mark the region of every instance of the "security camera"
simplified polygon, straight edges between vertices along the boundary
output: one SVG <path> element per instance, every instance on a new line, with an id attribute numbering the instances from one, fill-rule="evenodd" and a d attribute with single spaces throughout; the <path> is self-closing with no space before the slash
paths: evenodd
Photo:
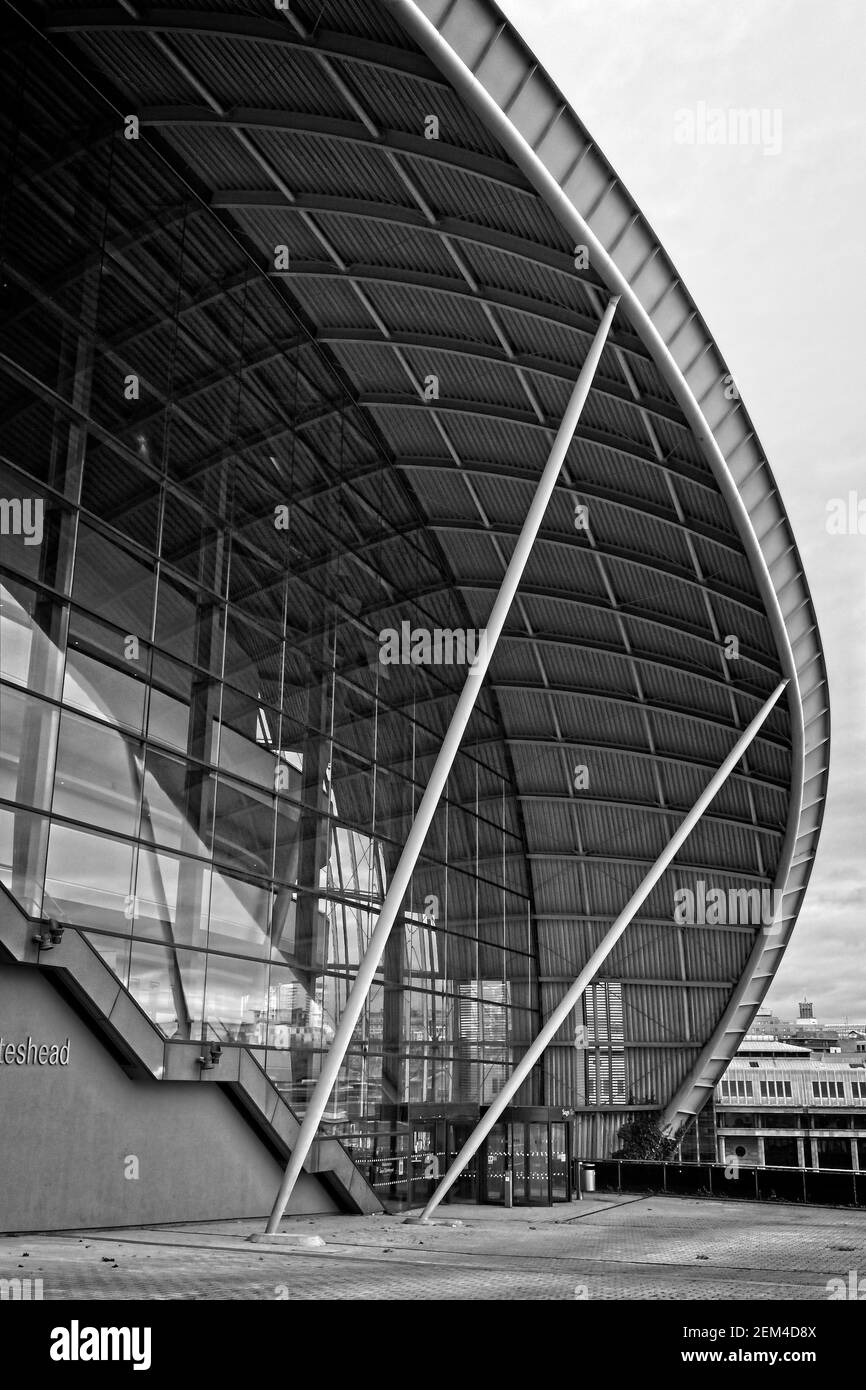
<path id="1" fill-rule="evenodd" d="M 33 935 L 33 941 L 37 943 L 41 950 L 49 950 L 61 943 L 65 927 L 54 918 L 50 918 L 41 926 L 39 931 Z"/>

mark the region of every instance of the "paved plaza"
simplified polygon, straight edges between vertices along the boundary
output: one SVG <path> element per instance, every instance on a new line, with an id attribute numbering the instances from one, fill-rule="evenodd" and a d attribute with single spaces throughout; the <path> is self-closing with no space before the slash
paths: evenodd
<path id="1" fill-rule="evenodd" d="M 264 1221 L 237 1221 L 76 1233 L 0 1237 L 0 1279 L 40 1280 L 43 1300 L 420 1300 L 771 1300 L 828 1301 L 828 1282 L 866 1276 L 866 1213 L 850 1210 L 619 1194 L 550 1208 L 444 1207 L 439 1225 L 405 1225 L 402 1216 L 287 1218 L 281 1229 L 299 1236 L 318 1236 L 325 1244 L 312 1248 L 252 1244 L 246 1237 L 263 1229 Z"/>

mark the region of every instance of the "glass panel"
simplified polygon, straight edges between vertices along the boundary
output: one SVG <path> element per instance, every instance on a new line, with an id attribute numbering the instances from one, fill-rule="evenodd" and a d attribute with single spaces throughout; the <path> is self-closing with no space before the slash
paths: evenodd
<path id="1" fill-rule="evenodd" d="M 148 749 L 146 756 L 142 833 L 151 841 L 186 854 L 206 856 L 210 853 L 215 780 L 212 775 L 195 764 Z"/>
<path id="2" fill-rule="evenodd" d="M 0 879 L 28 916 L 42 916 L 43 896 L 43 881 L 48 842 L 49 820 L 33 813 L 0 805 Z M 47 910 L 52 915 L 57 915 L 49 903 Z"/>
<path id="3" fill-rule="evenodd" d="M 224 628 L 224 614 L 217 601 L 202 595 L 197 596 L 195 591 L 163 574 L 160 578 L 156 623 L 156 644 L 185 662 L 219 674 L 222 664 Z"/>
<path id="4" fill-rule="evenodd" d="M 228 683 L 269 705 L 278 707 L 280 702 L 283 653 L 282 637 L 248 621 L 229 608 L 227 616 L 227 627 L 224 678 Z"/>
<path id="5" fill-rule="evenodd" d="M 208 1038 L 224 1043 L 248 1043 L 259 1045 L 264 1041 L 268 1003 L 268 964 L 210 953 L 207 957 L 205 1020 Z"/>
<path id="6" fill-rule="evenodd" d="M 220 777 L 217 793 L 213 848 L 214 859 L 260 877 L 271 875 L 274 829 L 274 798 Z"/>
<path id="7" fill-rule="evenodd" d="M 100 825 L 117 833 L 131 835 L 137 832 L 142 783 L 140 745 L 106 727 L 69 713 L 64 713 L 61 720 L 53 805 L 54 814 L 87 824 Z"/>
<path id="8" fill-rule="evenodd" d="M 784 1166 L 795 1167 L 799 1166 L 797 1139 L 773 1138 L 769 1137 L 764 1139 L 764 1161 L 767 1166 Z"/>
<path id="9" fill-rule="evenodd" d="M 475 1202 L 477 1198 L 477 1154 L 452 1186 L 449 1199 L 455 1202 Z M 474 1125 L 460 1122 L 449 1124 L 449 1165 L 469 1138 Z"/>
<path id="10" fill-rule="evenodd" d="M 5 568 L 64 592 L 68 592 L 76 515 L 25 476 L 0 461 L 0 536 L 2 540 L 2 561 Z"/>
<path id="11" fill-rule="evenodd" d="M 142 848 L 139 852 L 134 903 L 134 934 L 168 942 L 203 948 L 207 946 L 208 912 L 210 893 L 211 869 L 200 860 L 183 858 Z"/>
<path id="12" fill-rule="evenodd" d="M 82 606 L 108 619 L 143 641 L 150 636 L 153 600 L 154 578 L 153 567 L 82 521 L 79 528 L 76 552 L 73 597 Z"/>
<path id="13" fill-rule="evenodd" d="M 209 948 L 229 952 L 268 957 L 271 947 L 269 932 L 272 895 L 268 888 L 214 870 L 211 888 Z"/>
<path id="14" fill-rule="evenodd" d="M 553 1122 L 550 1127 L 551 1139 L 550 1164 L 551 1184 L 551 1200 L 555 1202 L 568 1201 L 569 1195 L 567 1149 L 567 1127 L 565 1123 Z"/>
<path id="15" fill-rule="evenodd" d="M 3 576 L 0 580 L 0 678 L 25 686 L 32 692 L 58 698 L 63 666 L 63 631 L 65 619 L 65 609 L 48 596 L 22 582 Z"/>
<path id="16" fill-rule="evenodd" d="M 490 1133 L 483 1150 L 486 1161 L 485 1175 L 486 1191 L 485 1201 L 492 1203 L 503 1202 L 505 1197 L 505 1173 L 508 1156 L 507 1131 L 505 1124 L 496 1124 Z"/>
<path id="17" fill-rule="evenodd" d="M 108 447 L 91 438 L 88 443 L 82 482 L 82 507 L 149 550 L 155 550 L 158 530 L 160 485 L 158 479 L 126 458 L 122 460 Z"/>
<path id="18" fill-rule="evenodd" d="M 224 593 L 227 551 L 224 532 L 207 512 L 177 492 L 169 490 L 166 494 L 161 553 L 162 559 L 185 573 L 190 578 L 217 593 Z"/>
<path id="19" fill-rule="evenodd" d="M 549 1162 L 548 1133 L 546 1123 L 531 1123 L 528 1127 L 528 1152 L 529 1184 L 528 1199 L 530 1203 L 548 1204 L 548 1174 Z"/>
<path id="20" fill-rule="evenodd" d="M 518 1122 L 511 1125 L 511 1155 L 513 1179 L 513 1200 L 516 1205 L 527 1204 L 528 1196 L 526 1165 L 527 1159 L 526 1136 L 526 1125 Z"/>
<path id="21" fill-rule="evenodd" d="M 205 674 L 155 653 L 148 723 L 148 738 L 168 745 L 201 762 L 214 764 L 218 757 L 219 733 L 220 686 Z"/>
<path id="22" fill-rule="evenodd" d="M 128 983 L 131 943 L 129 939 L 94 933 L 87 933 L 86 936 L 91 945 L 109 968 L 115 973 L 124 985 Z"/>
<path id="23" fill-rule="evenodd" d="M 202 1032 L 202 1006 L 207 955 L 203 953 L 169 948 L 141 941 L 133 941 L 131 947 L 128 988 L 133 996 L 166 1037 L 178 1039 L 196 1039 L 214 1036 L 210 1031 Z"/>
<path id="24" fill-rule="evenodd" d="M 60 713 L 56 707 L 14 688 L 0 686 L 0 797 L 46 811 L 50 806 L 56 742 Z"/>
<path id="25" fill-rule="evenodd" d="M 269 792 L 274 792 L 280 780 L 286 781 L 283 790 L 288 789 L 288 777 L 282 780 L 278 777 L 276 747 L 279 735 L 279 713 L 265 707 L 226 686 L 222 701 L 219 761 L 221 769 L 258 785 Z"/>
<path id="26" fill-rule="evenodd" d="M 45 910 L 79 925 L 125 934 L 130 931 L 133 912 L 133 846 L 109 838 L 73 829 L 54 823 L 51 828 L 45 886 Z"/>
<path id="27" fill-rule="evenodd" d="M 71 645 L 68 650 L 63 691 L 63 702 L 97 718 L 139 733 L 142 729 L 146 690 L 144 682 L 134 679 L 131 675 L 89 655 Z"/>

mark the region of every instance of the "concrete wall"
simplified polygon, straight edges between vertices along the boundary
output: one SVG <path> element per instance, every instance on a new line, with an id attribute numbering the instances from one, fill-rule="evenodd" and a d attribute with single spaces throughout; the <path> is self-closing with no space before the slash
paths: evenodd
<path id="1" fill-rule="evenodd" d="M 267 1215 L 281 1178 L 281 1167 L 223 1090 L 216 1084 L 130 1080 L 93 1031 L 34 967 L 0 967 L 0 1218 L 0 1231 L 18 1231 L 113 1226 Z M 29 1034 L 36 1045 L 70 1043 L 68 1065 L 18 1065 L 4 1062 L 6 1045 L 25 1043 Z M 289 1211 L 332 1212 L 337 1207 L 316 1176 L 303 1176 Z"/>

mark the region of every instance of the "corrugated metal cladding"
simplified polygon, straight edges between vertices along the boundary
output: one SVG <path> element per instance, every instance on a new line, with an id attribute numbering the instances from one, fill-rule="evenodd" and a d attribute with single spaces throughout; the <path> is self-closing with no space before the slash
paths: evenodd
<path id="1" fill-rule="evenodd" d="M 188 255 L 216 218 L 236 236 L 237 260 L 221 263 L 215 284 L 203 259 L 202 298 L 254 277 L 267 325 L 257 380 L 261 437 L 249 446 L 250 473 L 265 467 L 295 402 L 304 422 L 295 462 L 300 486 L 315 493 L 322 509 L 322 538 L 299 538 L 322 585 L 339 588 L 358 625 L 360 651 L 342 735 L 357 764 L 345 793 L 365 805 L 364 762 L 371 734 L 364 699 L 378 629 L 427 616 L 483 627 L 567 398 L 607 298 L 596 272 L 577 268 L 569 238 L 490 133 L 378 2 L 292 0 L 290 16 L 248 0 L 176 1 L 147 15 L 147 28 L 106 2 L 74 17 L 55 38 L 129 110 L 145 103 L 145 133 L 201 195 L 187 210 Z M 780 678 L 780 658 L 753 571 L 724 498 L 675 399 L 622 308 L 494 664 L 492 678 L 449 786 L 448 818 L 439 816 L 418 882 L 436 881 L 447 833 L 466 861 L 467 874 L 449 873 L 449 908 L 471 928 L 479 909 L 469 867 L 482 859 L 490 896 L 481 914 L 523 939 L 528 912 L 547 1009 L 560 997 L 707 780 Z M 625 1095 L 618 1114 L 595 1089 L 598 1114 L 580 1120 L 595 1152 L 610 1150 L 627 1106 L 666 1104 L 718 1022 L 755 940 L 750 927 L 674 922 L 676 884 L 772 885 L 790 796 L 792 736 L 782 704 L 607 963 L 604 977 L 621 987 Z M 390 710 L 380 721 L 380 750 L 387 745 L 389 721 L 413 712 L 421 718 L 415 762 L 393 766 L 391 804 L 418 798 L 460 685 L 451 671 L 444 680 L 394 669 L 386 677 Z M 501 772 L 510 785 L 505 817 L 512 847 L 504 868 L 473 840 L 459 807 L 489 798 L 493 826 Z M 587 1103 L 587 1061 L 568 1043 L 544 1059 L 545 1097 L 552 1104 Z M 190 369 L 187 430 L 206 430 L 220 384 L 206 390 Z M 157 206 L 147 253 L 168 266 L 180 235 Z M 312 458 L 332 460 L 335 488 L 324 496 Z M 207 323 L 191 302 L 183 317 L 192 344 Z M 155 322 L 139 339 L 155 353 L 167 350 Z M 342 537 L 344 564 L 325 558 L 336 534 Z M 288 269 L 274 267 L 275 246 L 288 247 Z M 725 654 L 729 637 L 739 640 L 740 660 Z M 63 6 L 53 0 L 46 7 L 48 28 Z"/>

